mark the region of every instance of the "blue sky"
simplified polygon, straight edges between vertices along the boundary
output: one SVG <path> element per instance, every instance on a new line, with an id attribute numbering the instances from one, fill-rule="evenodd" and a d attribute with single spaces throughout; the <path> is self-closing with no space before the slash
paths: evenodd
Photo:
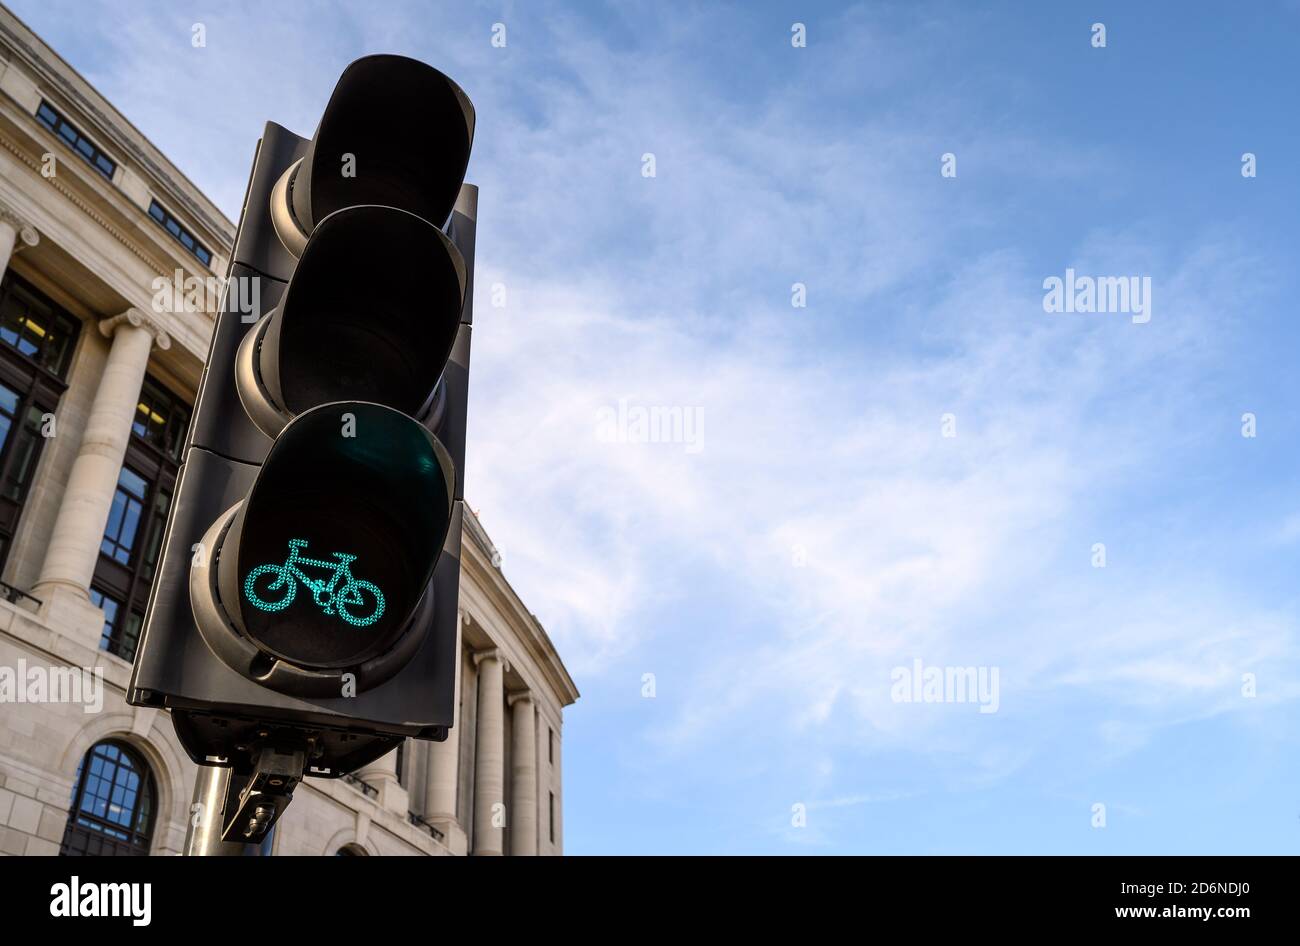
<path id="1" fill-rule="evenodd" d="M 342 67 L 366 52 L 409 53 L 450 73 L 476 102 L 479 123 L 469 178 L 481 186 L 468 495 L 503 554 L 504 571 L 552 635 L 584 694 L 565 723 L 565 840 L 569 853 L 1283 853 L 1300 843 L 1297 416 L 1296 236 L 1300 3 L 1260 3 L 1212 12 L 1181 3 L 584 4 L 256 4 L 184 5 L 12 0 L 10 4 L 234 218 L 264 119 L 309 135 Z M 1087 275 L 1151 277 L 1152 315 L 1044 312 L 1044 280 L 1070 268 Z M 890 674 L 918 659 L 926 666 L 997 668 L 997 712 L 968 703 L 896 702 Z M 682 409 L 702 421 L 698 443 L 621 443 L 596 435 L 601 409 L 627 404 Z M 191 48 L 192 23 L 206 24 L 207 48 Z M 807 47 L 790 45 L 794 22 L 806 23 Z M 956 155 L 957 177 L 940 176 L 942 154 Z M 1242 177 L 1244 152 L 1256 154 L 1257 177 Z M 506 24 L 506 47 L 491 45 L 493 23 Z M 1106 48 L 1091 45 L 1095 22 L 1106 24 Z M 792 306 L 793 284 L 806 285 L 807 307 Z"/>

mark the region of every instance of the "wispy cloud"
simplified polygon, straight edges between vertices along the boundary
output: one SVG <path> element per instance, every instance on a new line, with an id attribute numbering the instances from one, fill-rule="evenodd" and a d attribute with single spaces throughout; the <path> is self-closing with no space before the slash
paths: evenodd
<path id="1" fill-rule="evenodd" d="M 471 175 L 481 188 L 468 494 L 504 555 L 504 570 L 548 628 L 587 692 L 592 794 L 657 802 L 676 790 L 697 810 L 716 811 L 720 791 L 771 782 L 745 819 L 757 834 L 819 846 L 839 843 L 824 818 L 888 802 L 941 806 L 943 792 L 979 792 L 1022 778 L 1069 741 L 1071 776 L 1095 773 L 1186 724 L 1231 715 L 1255 723 L 1258 708 L 1294 701 L 1298 651 L 1292 599 L 1251 587 L 1223 561 L 1253 562 L 1300 533 L 1289 519 L 1267 530 L 1275 542 L 1201 512 L 1231 491 L 1210 459 L 1253 448 L 1236 430 L 1253 307 L 1272 305 L 1291 278 L 1286 261 L 1244 222 L 1213 214 L 1179 226 L 1133 197 L 1141 189 L 1125 137 L 1042 119 L 1064 93 L 983 47 L 977 68 L 953 71 L 947 59 L 968 34 L 1006 27 L 999 13 L 862 6 L 818 13 L 815 51 L 791 51 L 785 13 L 693 9 L 664 20 L 621 7 L 598 18 L 547 6 L 447 9 L 396 4 L 381 16 L 336 9 L 335 29 L 303 32 L 292 17 L 255 30 L 251 7 L 229 7 L 209 19 L 209 59 L 126 56 L 128 50 L 188 42 L 188 15 L 128 16 L 87 73 L 233 214 L 244 185 L 242 160 L 265 117 L 307 134 L 339 69 L 356 54 L 383 49 L 424 57 L 456 76 L 475 99 L 480 121 Z M 935 664 L 999 666 L 1003 691 L 997 714 L 892 702 L 889 669 L 919 656 Z M 1042 311 L 1044 277 L 1077 272 L 1152 277 L 1153 320 Z M 700 450 L 675 442 L 611 442 L 596 432 L 601 410 L 620 404 L 699 412 Z M 780 824 L 801 796 L 825 816 L 809 832 Z M 636 717 L 631 709 L 642 669 L 657 673 L 659 696 Z M 883 757 L 909 776 L 885 782 L 866 776 Z M 508 24 L 509 47 L 493 50 L 487 36 L 498 18 Z M 943 153 L 958 154 L 958 178 L 939 176 Z M 1259 696 L 1241 695 L 1244 673 L 1260 676 Z M 806 308 L 791 305 L 796 282 L 806 287 Z M 1106 545 L 1106 567 L 1093 567 L 1094 544 Z"/>

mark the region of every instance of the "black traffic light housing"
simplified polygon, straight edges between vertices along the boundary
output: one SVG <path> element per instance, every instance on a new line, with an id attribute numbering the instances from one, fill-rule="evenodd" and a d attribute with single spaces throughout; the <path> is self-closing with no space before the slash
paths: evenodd
<path id="1" fill-rule="evenodd" d="M 256 152 L 223 299 L 202 380 L 128 693 L 130 703 L 170 708 L 180 740 L 194 761 L 229 765 L 247 775 L 266 750 L 305 751 L 307 775 L 339 776 L 386 753 L 405 737 L 443 739 L 453 724 L 465 441 L 477 190 L 463 183 L 474 127 L 473 107 L 457 85 L 433 68 L 401 56 L 368 56 L 343 72 L 312 140 L 268 122 Z"/>

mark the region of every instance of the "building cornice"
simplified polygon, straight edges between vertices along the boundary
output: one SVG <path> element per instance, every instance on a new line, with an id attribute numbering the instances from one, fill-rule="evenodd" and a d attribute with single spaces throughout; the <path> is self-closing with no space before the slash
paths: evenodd
<path id="1" fill-rule="evenodd" d="M 165 159 L 155 145 L 124 117 L 104 101 L 102 108 L 65 76 L 48 65 L 50 61 L 56 61 L 88 88 L 92 88 L 76 70 L 45 44 L 11 11 L 0 7 L 0 39 L 22 58 L 25 66 L 79 109 L 94 125 L 93 132 L 142 167 L 158 185 L 168 199 L 173 201 L 222 243 L 221 255 L 228 255 L 235 236 L 235 226 L 213 206 L 211 212 L 196 201 L 191 193 L 203 193 L 177 169 L 163 166 Z M 157 154 L 152 155 L 142 146 L 120 131 L 124 126 Z M 28 35 L 23 36 L 9 25 L 5 18 L 10 19 Z M 46 55 L 33 44 L 39 43 Z"/>
<path id="2" fill-rule="evenodd" d="M 92 220 L 133 255 L 144 263 L 154 272 L 166 279 L 175 267 L 165 266 L 136 243 L 75 191 L 56 176 L 42 179 L 42 183 L 52 187 Z M 40 176 L 40 164 L 7 136 L 0 134 L 0 146 L 12 154 L 35 174 Z"/>
<path id="3" fill-rule="evenodd" d="M 492 559 L 495 548 L 472 511 L 465 507 L 461 566 L 514 631 L 519 642 L 530 654 L 563 706 L 573 703 L 581 696 L 576 685 L 543 627 L 527 608 Z"/>

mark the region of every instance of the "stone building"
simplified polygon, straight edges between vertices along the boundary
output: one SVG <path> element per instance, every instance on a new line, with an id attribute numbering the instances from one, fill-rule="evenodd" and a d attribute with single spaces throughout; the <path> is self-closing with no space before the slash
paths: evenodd
<path id="1" fill-rule="evenodd" d="M 9 11 L 0 6 L 0 578 L 0 852 L 7 854 L 175 854 L 183 846 L 195 771 L 161 711 L 127 705 L 124 696 L 191 411 L 213 324 L 213 312 L 156 311 L 156 280 L 182 274 L 209 280 L 224 276 L 234 225 L 105 99 Z M 561 711 L 579 696 L 553 644 L 500 572 L 490 539 L 467 508 L 463 540 L 458 723 L 446 743 L 413 742 L 345 780 L 306 779 L 276 830 L 274 854 L 558 854 L 562 852 Z M 51 700 L 55 678 L 82 680 L 88 684 L 80 702 Z M 96 672 L 102 672 L 102 707 L 91 699 Z"/>

